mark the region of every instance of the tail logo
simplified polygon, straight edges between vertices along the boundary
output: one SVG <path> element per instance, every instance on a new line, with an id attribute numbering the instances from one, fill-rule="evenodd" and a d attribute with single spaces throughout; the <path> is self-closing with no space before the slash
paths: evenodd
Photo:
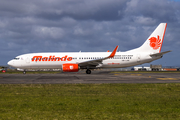
<path id="1" fill-rule="evenodd" d="M 150 47 L 151 47 L 155 50 L 156 50 L 160 47 L 161 47 L 162 42 L 160 38 L 159 39 L 159 34 L 156 39 L 156 37 L 152 37 L 148 40 L 150 40 Z"/>

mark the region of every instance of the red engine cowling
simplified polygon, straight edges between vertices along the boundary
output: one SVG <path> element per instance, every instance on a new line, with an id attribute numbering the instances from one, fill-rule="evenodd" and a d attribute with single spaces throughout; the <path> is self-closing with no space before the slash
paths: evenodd
<path id="1" fill-rule="evenodd" d="M 78 72 L 79 71 L 79 67 L 78 64 L 68 63 L 64 64 L 63 63 L 62 68 L 63 72 Z"/>

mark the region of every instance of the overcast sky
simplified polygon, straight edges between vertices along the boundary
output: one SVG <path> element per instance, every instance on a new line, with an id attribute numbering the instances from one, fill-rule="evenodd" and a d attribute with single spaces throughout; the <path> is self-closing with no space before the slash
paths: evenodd
<path id="1" fill-rule="evenodd" d="M 141 46 L 157 26 L 162 22 L 168 23 L 162 49 L 162 51 L 172 50 L 172 52 L 167 54 L 161 59 L 151 63 L 152 64 L 161 64 L 165 66 L 169 66 L 180 65 L 180 0 L 0 0 L 0 65 L 7 65 L 8 61 L 21 54 L 39 52 L 76 52 L 80 51 L 89 52 L 104 52 L 108 50 L 112 51 L 119 44 L 119 51 L 126 51 Z"/>

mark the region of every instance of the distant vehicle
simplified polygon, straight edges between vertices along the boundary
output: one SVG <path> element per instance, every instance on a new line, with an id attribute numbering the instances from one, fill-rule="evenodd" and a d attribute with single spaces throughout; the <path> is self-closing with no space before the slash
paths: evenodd
<path id="1" fill-rule="evenodd" d="M 144 43 L 143 45 L 138 48 L 124 52 L 116 52 L 118 48 L 118 46 L 116 46 L 116 47 L 112 53 L 108 52 L 62 52 L 36 53 L 24 54 L 16 57 L 12 60 L 7 63 L 9 65 L 16 68 L 23 69 L 25 74 L 25 69 L 56 69 L 60 68 L 65 72 L 78 72 L 80 68 L 81 69 L 86 69 L 86 74 L 91 74 L 91 69 L 104 68 L 120 68 L 133 66 L 138 65 L 145 63 L 149 63 L 155 60 L 162 58 L 162 56 L 170 51 L 161 52 L 161 49 L 166 29 L 167 23 L 161 23 L 148 38 Z"/>
<path id="2" fill-rule="evenodd" d="M 138 71 L 147 71 L 147 69 L 145 68 L 139 68 Z"/>
<path id="3" fill-rule="evenodd" d="M 150 71 L 153 70 L 149 67 L 146 67 L 142 66 L 143 67 L 134 67 L 134 71 Z"/>
<path id="4" fill-rule="evenodd" d="M 6 72 L 6 68 L 4 67 L 3 66 L 0 70 L 1 71 L 4 73 Z"/>

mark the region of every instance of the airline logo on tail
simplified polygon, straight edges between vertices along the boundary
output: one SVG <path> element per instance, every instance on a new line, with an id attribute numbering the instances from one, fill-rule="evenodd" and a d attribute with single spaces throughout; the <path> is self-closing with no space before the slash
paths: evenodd
<path id="1" fill-rule="evenodd" d="M 152 37 L 148 40 L 150 40 L 150 47 L 151 47 L 155 50 L 159 49 L 159 47 L 161 47 L 162 42 L 159 36 L 159 34 L 156 39 L 156 37 Z"/>

